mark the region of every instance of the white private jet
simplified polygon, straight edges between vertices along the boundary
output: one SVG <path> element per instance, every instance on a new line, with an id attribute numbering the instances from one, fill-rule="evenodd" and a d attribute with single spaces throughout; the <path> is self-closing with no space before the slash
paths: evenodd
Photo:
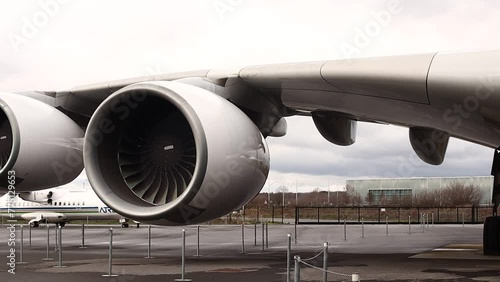
<path id="1" fill-rule="evenodd" d="M 2 219 L 12 219 L 17 220 L 22 219 L 28 221 L 31 227 L 38 227 L 40 223 L 52 223 L 58 225 L 63 226 L 68 222 L 74 220 L 118 220 L 122 225 L 122 227 L 128 227 L 128 221 L 108 207 L 96 196 L 92 189 L 85 189 L 81 190 L 69 189 L 63 187 L 30 192 L 24 192 L 14 195 L 10 194 L 6 194 L 0 198 L 0 210 Z"/>

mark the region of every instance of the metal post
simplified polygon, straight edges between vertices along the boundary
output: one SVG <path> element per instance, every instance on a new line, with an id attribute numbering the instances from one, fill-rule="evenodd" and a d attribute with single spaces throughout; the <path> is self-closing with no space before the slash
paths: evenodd
<path id="1" fill-rule="evenodd" d="M 464 228 L 465 226 L 465 224 L 464 213 L 462 213 L 462 224 Z"/>
<path id="2" fill-rule="evenodd" d="M 57 266 L 53 266 L 59 268 L 67 267 L 62 265 L 62 255 L 63 257 L 62 250 L 62 227 L 59 225 L 57 229 L 58 231 L 58 235 L 57 239 L 58 245 L 58 251 L 59 261 Z"/>
<path id="3" fill-rule="evenodd" d="M 429 214 L 426 214 L 426 220 L 427 228 L 429 231 Z"/>
<path id="4" fill-rule="evenodd" d="M 109 265 L 108 274 L 105 274 L 101 276 L 108 277 L 112 277 L 119 276 L 116 274 L 112 274 L 112 258 L 113 240 L 113 229 L 111 228 L 109 228 L 109 235 L 110 233 L 109 242 L 109 256 L 108 260 Z"/>
<path id="5" fill-rule="evenodd" d="M 176 279 L 173 281 L 191 281 L 191 279 L 186 279 L 185 276 L 185 251 L 186 237 L 185 233 L 187 231 L 184 229 L 182 229 L 182 245 L 181 250 L 182 254 L 181 261 L 181 277 L 180 279 Z"/>
<path id="6" fill-rule="evenodd" d="M 294 243 L 297 244 L 297 221 L 295 221 L 294 230 Z"/>
<path id="7" fill-rule="evenodd" d="M 269 248 L 269 236 L 268 223 L 266 223 L 266 248 Z"/>
<path id="8" fill-rule="evenodd" d="M 32 229 L 31 231 L 32 227 L 30 223 L 28 226 L 29 226 L 29 244 L 31 247 L 32 241 L 32 231 L 31 233 Z"/>
<path id="9" fill-rule="evenodd" d="M 146 258 L 148 259 L 155 258 L 151 256 L 151 242 L 152 238 L 151 225 L 148 225 L 148 247 L 147 254 L 148 254 Z"/>
<path id="10" fill-rule="evenodd" d="M 389 236 L 389 229 L 388 220 L 388 216 L 386 216 L 386 236 Z"/>
<path id="11" fill-rule="evenodd" d="M 364 218 L 361 218 L 362 236 L 360 237 L 364 238 L 365 237 L 364 228 Z"/>
<path id="12" fill-rule="evenodd" d="M 81 228 L 81 235 L 82 237 L 81 242 L 81 246 L 78 248 L 84 249 L 82 248 L 86 248 L 85 245 L 85 225 L 86 224 L 82 223 Z"/>
<path id="13" fill-rule="evenodd" d="M 196 255 L 197 257 L 200 256 L 200 227 L 198 224 L 197 229 L 197 250 Z"/>
<path id="14" fill-rule="evenodd" d="M 347 236 L 346 223 L 346 219 L 344 219 L 344 240 L 346 241 L 347 240 Z"/>
<path id="15" fill-rule="evenodd" d="M 54 259 L 49 257 L 50 240 L 50 229 L 48 224 L 46 225 L 47 233 L 47 245 L 46 254 L 46 258 L 44 258 L 41 260 L 48 261 L 52 260 Z"/>
<path id="16" fill-rule="evenodd" d="M 421 221 L 422 232 L 425 233 L 425 214 L 423 213 L 422 212 Z"/>
<path id="17" fill-rule="evenodd" d="M 434 227 L 434 213 L 431 214 L 432 227 Z"/>
<path id="18" fill-rule="evenodd" d="M 323 260 L 323 282 L 327 282 L 327 276 L 328 262 L 328 242 L 326 242 L 324 243 Z"/>
<path id="19" fill-rule="evenodd" d="M 290 269 L 291 251 L 291 235 L 289 232 L 287 235 L 287 268 L 286 281 L 289 282 L 290 282 Z"/>
<path id="20" fill-rule="evenodd" d="M 58 251 L 58 228 L 56 224 L 55 229 L 55 247 L 54 251 Z"/>
<path id="21" fill-rule="evenodd" d="M 20 264 L 25 264 L 28 262 L 24 262 L 23 259 L 23 255 L 24 249 L 23 251 L 24 241 L 24 237 L 23 233 L 24 235 L 23 229 L 24 229 L 23 225 L 20 225 L 21 231 L 21 236 L 20 253 L 20 260 L 17 262 L 15 263 Z"/>
<path id="22" fill-rule="evenodd" d="M 294 276 L 294 282 L 300 282 L 300 256 L 296 256 L 294 257 L 295 261 Z"/>
<path id="23" fill-rule="evenodd" d="M 409 234 L 411 234 L 411 216 L 408 216 L 408 222 L 409 230 Z"/>
<path id="24" fill-rule="evenodd" d="M 246 224 L 242 223 L 241 228 L 242 244 L 242 248 L 241 253 L 244 254 L 245 254 L 245 238 L 244 233 L 245 225 Z"/>
<path id="25" fill-rule="evenodd" d="M 262 251 L 264 251 L 265 245 L 265 224 L 263 223 L 261 224 L 262 232 Z"/>
<path id="26" fill-rule="evenodd" d="M 257 223 L 255 223 L 254 226 L 254 246 L 257 246 Z"/>

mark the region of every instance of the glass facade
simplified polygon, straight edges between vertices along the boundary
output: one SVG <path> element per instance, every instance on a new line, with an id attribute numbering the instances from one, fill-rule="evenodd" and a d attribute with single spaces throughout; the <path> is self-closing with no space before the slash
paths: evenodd
<path id="1" fill-rule="evenodd" d="M 345 183 L 353 188 L 364 200 L 369 198 L 376 203 L 378 203 L 382 197 L 386 197 L 386 199 L 401 198 L 414 195 L 420 191 L 439 189 L 444 188 L 453 183 L 459 182 L 468 185 L 473 185 L 478 186 L 484 193 L 480 204 L 490 204 L 491 200 L 493 183 L 493 176 L 476 176 L 472 177 L 454 177 L 438 178 L 434 177 L 428 178 L 407 178 L 385 179 L 370 179 L 348 180 Z"/>

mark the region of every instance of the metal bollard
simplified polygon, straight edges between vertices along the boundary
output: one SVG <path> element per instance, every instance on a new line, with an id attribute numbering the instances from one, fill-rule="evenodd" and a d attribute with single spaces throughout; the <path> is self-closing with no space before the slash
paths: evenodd
<path id="1" fill-rule="evenodd" d="M 151 256 L 151 240 L 152 236 L 151 229 L 151 225 L 148 225 L 148 248 L 147 253 L 148 253 L 147 257 L 144 257 L 148 259 L 155 258 Z"/>
<path id="2" fill-rule="evenodd" d="M 23 229 L 24 229 L 23 225 L 20 225 L 21 231 L 20 229 L 21 236 L 20 253 L 20 257 L 18 262 L 15 263 L 20 264 L 25 264 L 28 262 L 24 262 L 23 259 L 23 255 L 24 249 L 23 251 L 24 241 L 24 235 Z"/>
<path id="3" fill-rule="evenodd" d="M 265 245 L 265 230 L 264 223 L 261 224 L 262 232 L 261 231 L 262 235 L 262 251 L 264 251 Z"/>
<path id="4" fill-rule="evenodd" d="M 173 281 L 191 281 L 191 279 L 186 279 L 185 276 L 185 243 L 186 245 L 185 234 L 186 230 L 184 229 L 182 229 L 182 242 L 181 253 L 182 251 L 181 258 L 181 277 L 180 279 L 176 279 Z"/>
<path id="5" fill-rule="evenodd" d="M 295 222 L 294 227 L 294 243 L 297 244 L 297 222 Z"/>
<path id="6" fill-rule="evenodd" d="M 32 228 L 31 224 L 27 225 L 29 226 L 29 244 L 31 247 L 32 243 L 32 234 L 31 230 L 32 232 Z"/>
<path id="7" fill-rule="evenodd" d="M 360 279 L 359 274 L 352 274 L 351 279 L 351 281 L 355 281 L 356 282 L 360 281 Z"/>
<path id="8" fill-rule="evenodd" d="M 60 268 L 67 267 L 62 265 L 62 231 L 62 227 L 60 226 L 58 226 L 58 249 L 59 261 L 57 266 L 53 266 L 55 267 Z"/>
<path id="9" fill-rule="evenodd" d="M 286 281 L 289 282 L 290 282 L 290 269 L 291 251 L 291 235 L 289 232 L 287 235 L 287 266 Z"/>
<path id="10" fill-rule="evenodd" d="M 327 282 L 328 274 L 327 276 L 328 264 L 328 242 L 325 242 L 324 244 L 323 261 L 323 282 Z"/>
<path id="11" fill-rule="evenodd" d="M 257 223 L 255 223 L 254 226 L 254 246 L 257 246 Z"/>
<path id="12" fill-rule="evenodd" d="M 110 236 L 109 241 L 109 253 L 108 264 L 109 262 L 108 274 L 101 275 L 104 277 L 112 277 L 119 276 L 116 274 L 112 274 L 112 258 L 113 240 L 113 229 L 111 228 L 109 228 L 109 232 Z"/>
<path id="13" fill-rule="evenodd" d="M 422 232 L 425 233 L 425 214 L 423 213 L 422 212 L 421 221 Z"/>
<path id="14" fill-rule="evenodd" d="M 427 228 L 429 231 L 429 214 L 426 214 L 426 222 Z"/>
<path id="15" fill-rule="evenodd" d="M 408 216 L 408 222 L 409 230 L 409 234 L 411 234 L 411 216 Z"/>
<path id="16" fill-rule="evenodd" d="M 245 225 L 244 221 L 241 226 L 241 228 L 242 248 L 241 253 L 244 254 L 245 254 L 245 238 L 244 233 Z"/>
<path id="17" fill-rule="evenodd" d="M 346 223 L 346 219 L 344 219 L 344 239 L 346 242 L 347 238 L 347 230 Z"/>
<path id="18" fill-rule="evenodd" d="M 269 248 L 269 234 L 268 227 L 268 223 L 266 223 L 266 248 Z"/>
<path id="19" fill-rule="evenodd" d="M 46 254 L 46 258 L 41 259 L 45 261 L 50 261 L 54 259 L 49 257 L 50 240 L 50 229 L 48 224 L 46 225 L 47 233 L 47 245 Z"/>
<path id="20" fill-rule="evenodd" d="M 364 228 L 364 218 L 361 219 L 362 234 L 361 238 L 364 238 L 365 237 Z"/>
<path id="21" fill-rule="evenodd" d="M 85 225 L 83 222 L 81 225 L 81 235 L 82 237 L 81 242 L 81 246 L 78 248 L 82 249 L 86 248 L 85 245 Z"/>
<path id="22" fill-rule="evenodd" d="M 55 231 L 55 238 L 54 247 L 54 251 L 57 252 L 58 250 L 58 233 L 57 224 L 54 229 Z"/>
<path id="23" fill-rule="evenodd" d="M 389 227 L 388 220 L 388 216 L 386 216 L 386 236 L 389 236 Z"/>
<path id="24" fill-rule="evenodd" d="M 195 257 L 196 255 L 197 257 L 200 256 L 200 227 L 198 224 L 197 229 L 197 249 Z"/>
<path id="25" fill-rule="evenodd" d="M 294 276 L 294 282 L 300 282 L 300 256 L 296 256 L 294 257 L 295 261 Z"/>

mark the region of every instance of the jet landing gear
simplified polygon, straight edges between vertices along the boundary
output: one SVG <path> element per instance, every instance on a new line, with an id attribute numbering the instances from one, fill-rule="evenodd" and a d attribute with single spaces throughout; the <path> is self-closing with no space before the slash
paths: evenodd
<path id="1" fill-rule="evenodd" d="M 492 194 L 493 212 L 493 216 L 487 217 L 484 224 L 483 235 L 483 251 L 484 255 L 500 255 L 500 216 L 498 216 L 498 208 L 500 204 L 500 147 L 495 149 L 494 156 L 491 173 L 494 177 L 493 190 Z"/>

